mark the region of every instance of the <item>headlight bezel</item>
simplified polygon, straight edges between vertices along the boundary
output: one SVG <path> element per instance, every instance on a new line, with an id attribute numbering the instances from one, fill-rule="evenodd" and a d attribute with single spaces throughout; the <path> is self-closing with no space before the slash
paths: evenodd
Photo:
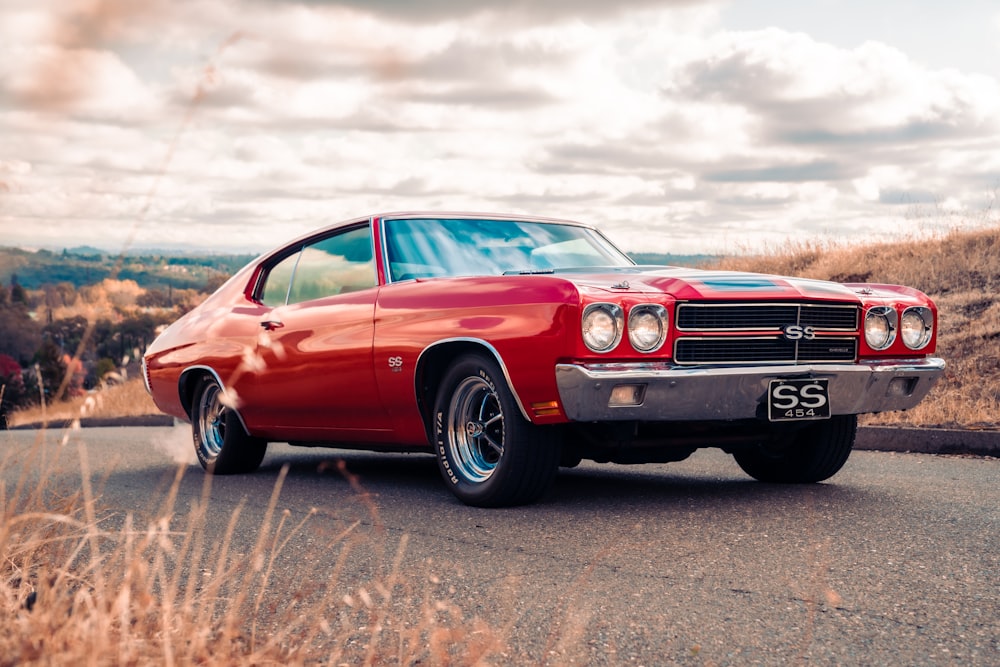
<path id="1" fill-rule="evenodd" d="M 896 340 L 898 328 L 898 312 L 890 306 L 876 306 L 871 308 L 866 312 L 863 327 L 863 331 L 866 344 L 874 351 L 883 351 L 891 347 Z M 873 340 L 870 325 L 880 325 L 884 325 L 884 334 Z"/>
<path id="2" fill-rule="evenodd" d="M 663 305 L 654 303 L 644 303 L 636 305 L 629 309 L 628 324 L 627 329 L 630 343 L 637 352 L 648 354 L 658 351 L 666 341 L 668 330 L 667 310 Z M 652 318 L 656 325 L 655 337 L 649 338 L 650 342 L 644 343 L 639 340 L 638 332 L 646 328 L 637 322 L 639 318 L 648 317 Z"/>
<path id="3" fill-rule="evenodd" d="M 932 341 L 934 330 L 934 319 L 932 310 L 925 306 L 912 306 L 905 309 L 900 319 L 900 337 L 907 348 L 914 351 L 924 349 Z M 909 340 L 908 333 L 914 329 L 907 327 L 907 320 L 916 317 L 919 321 L 919 336 L 914 344 Z"/>
<path id="4" fill-rule="evenodd" d="M 624 311 L 620 305 L 607 302 L 591 303 L 584 309 L 581 320 L 581 333 L 584 344 L 590 351 L 600 354 L 607 354 L 616 348 L 622 339 L 624 327 Z M 610 336 L 604 335 L 598 338 L 593 335 L 598 316 L 607 316 L 608 320 L 605 325 L 610 324 L 613 328 Z"/>

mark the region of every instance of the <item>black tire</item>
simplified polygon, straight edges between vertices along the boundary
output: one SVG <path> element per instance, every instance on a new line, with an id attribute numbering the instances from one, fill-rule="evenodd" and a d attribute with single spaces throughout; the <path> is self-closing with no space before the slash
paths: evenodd
<path id="1" fill-rule="evenodd" d="M 219 475 L 246 473 L 254 471 L 260 466 L 266 452 L 267 441 L 248 435 L 235 411 L 226 405 L 222 388 L 213 376 L 203 376 L 195 391 L 191 412 L 193 442 L 200 464 L 208 473 Z"/>
<path id="2" fill-rule="evenodd" d="M 825 480 L 833 476 L 841 469 L 848 459 L 853 447 L 857 428 L 857 415 L 839 415 L 799 430 L 791 437 L 783 441 L 736 451 L 733 455 L 737 463 L 748 475 L 762 482 L 785 483 L 813 483 Z"/>
<path id="3" fill-rule="evenodd" d="M 525 504 L 538 500 L 551 485 L 559 464 L 561 446 L 559 429 L 534 426 L 523 417 L 497 363 L 486 356 L 471 354 L 457 359 L 445 374 L 438 389 L 434 412 L 434 437 L 436 456 L 442 475 L 452 492 L 465 504 L 482 507 L 498 507 Z"/>

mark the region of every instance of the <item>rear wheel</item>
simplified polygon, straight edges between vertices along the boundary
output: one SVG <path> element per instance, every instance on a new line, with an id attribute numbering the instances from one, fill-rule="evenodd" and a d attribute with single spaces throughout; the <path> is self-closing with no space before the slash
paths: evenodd
<path id="1" fill-rule="evenodd" d="M 498 365 L 493 360 L 481 355 L 465 355 L 454 362 L 444 376 L 438 390 L 434 413 L 434 437 L 437 460 L 443 476 L 452 492 L 466 504 L 485 507 L 511 506 L 537 501 L 551 485 L 560 460 L 560 430 L 534 426 L 523 417 Z"/>
<path id="2" fill-rule="evenodd" d="M 857 423 L 857 415 L 839 415 L 796 431 L 793 436 L 776 443 L 770 443 L 734 452 L 734 459 L 745 472 L 759 481 L 783 483 L 809 483 L 822 481 L 831 477 L 841 469 L 850 455 L 855 439 Z"/>
<path id="3" fill-rule="evenodd" d="M 205 376 L 198 382 L 191 414 L 193 441 L 200 464 L 209 473 L 222 475 L 252 472 L 258 468 L 266 452 L 267 441 L 248 435 L 235 411 L 225 403 L 223 391 L 215 377 Z"/>

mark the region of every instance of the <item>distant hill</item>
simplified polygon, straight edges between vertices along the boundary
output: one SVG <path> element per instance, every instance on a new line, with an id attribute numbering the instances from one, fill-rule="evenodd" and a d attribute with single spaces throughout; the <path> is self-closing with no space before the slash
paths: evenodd
<path id="1" fill-rule="evenodd" d="M 151 251 L 119 257 L 91 247 L 81 247 L 55 252 L 48 250 L 27 250 L 9 247 L 0 247 L 0 284 L 9 285 L 15 275 L 18 283 L 27 289 L 37 289 L 45 284 L 71 283 L 75 288 L 98 283 L 109 277 L 134 280 L 142 287 L 148 289 L 201 289 L 208 284 L 218 284 L 219 275 L 229 276 L 253 259 L 256 255 L 186 254 Z"/>
<path id="2" fill-rule="evenodd" d="M 718 255 L 696 254 L 672 254 L 641 252 L 628 252 L 629 256 L 638 264 L 643 265 L 665 265 L 674 266 L 697 267 L 717 262 L 721 257 Z"/>
<path id="3" fill-rule="evenodd" d="M 72 255 L 85 256 L 92 256 L 109 255 L 109 253 L 93 246 L 80 246 L 66 249 L 65 252 Z"/>

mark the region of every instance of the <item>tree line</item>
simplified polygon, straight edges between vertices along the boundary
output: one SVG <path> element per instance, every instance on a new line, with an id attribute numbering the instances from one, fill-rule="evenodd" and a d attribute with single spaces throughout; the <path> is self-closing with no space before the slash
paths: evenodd
<path id="1" fill-rule="evenodd" d="M 27 289 L 21 285 L 16 274 L 12 274 L 9 285 L 0 284 L 0 428 L 6 425 L 6 415 L 18 409 L 41 402 L 70 398 L 106 382 L 120 381 L 130 372 L 137 373 L 142 355 L 158 330 L 192 308 L 204 298 L 205 291 L 193 289 L 143 289 L 133 280 L 105 279 L 96 284 L 77 287 L 69 283 L 45 284 L 36 289 Z"/>

